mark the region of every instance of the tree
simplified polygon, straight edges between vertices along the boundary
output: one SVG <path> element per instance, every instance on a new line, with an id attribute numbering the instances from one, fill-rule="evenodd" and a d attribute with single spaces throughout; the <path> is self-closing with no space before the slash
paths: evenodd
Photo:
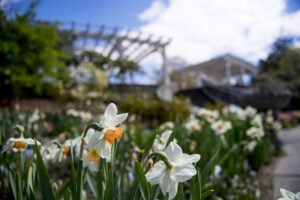
<path id="1" fill-rule="evenodd" d="M 52 96 L 57 92 L 57 84 L 68 79 L 68 69 L 65 64 L 66 56 L 57 46 L 60 38 L 57 36 L 55 27 L 39 24 L 34 21 L 34 3 L 30 9 L 21 15 L 17 14 L 11 19 L 7 17 L 5 11 L 0 8 L 0 88 L 1 92 L 0 97 L 8 103 L 12 98 L 16 97 L 39 96 L 43 95 Z"/>
<path id="2" fill-rule="evenodd" d="M 273 50 L 270 54 L 266 60 L 260 61 L 259 68 L 260 66 L 260 73 L 255 77 L 254 82 L 255 85 L 263 89 L 271 90 L 276 89 L 286 89 L 292 91 L 294 95 L 300 95 L 300 79 L 299 81 L 300 73 L 300 49 L 291 46 L 293 41 L 290 39 L 280 39 L 275 42 L 273 46 Z"/>

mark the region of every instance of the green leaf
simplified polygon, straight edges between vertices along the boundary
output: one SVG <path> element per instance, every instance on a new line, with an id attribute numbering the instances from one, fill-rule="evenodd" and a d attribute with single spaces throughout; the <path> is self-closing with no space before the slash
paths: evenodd
<path id="1" fill-rule="evenodd" d="M 219 152 L 219 150 L 217 150 L 217 151 L 205 166 L 203 171 L 202 174 L 202 183 L 205 183 L 206 180 L 212 165 L 217 156 Z"/>
<path id="2" fill-rule="evenodd" d="M 71 189 L 71 193 L 72 199 L 74 199 L 75 200 L 76 196 L 76 176 L 75 167 L 73 153 L 73 148 L 71 148 L 71 183 L 70 181 Z"/>
<path id="3" fill-rule="evenodd" d="M 152 200 L 156 200 L 158 195 L 159 195 L 160 192 L 159 185 L 157 185 L 153 186 L 153 187 L 151 199 Z"/>
<path id="4" fill-rule="evenodd" d="M 196 198 L 197 200 L 201 200 L 202 196 L 201 198 L 201 189 L 202 191 L 201 184 L 201 175 L 199 170 L 197 170 L 197 174 L 196 189 L 197 187 L 196 192 Z"/>
<path id="5" fill-rule="evenodd" d="M 97 198 L 97 191 L 94 184 L 92 179 L 89 174 L 88 172 L 86 175 L 86 177 L 87 181 L 90 188 L 95 198 Z"/>
<path id="6" fill-rule="evenodd" d="M 128 199 L 131 200 L 135 199 L 135 196 L 137 192 L 138 184 L 137 179 L 134 179 L 134 181 L 130 190 L 129 194 Z"/>
<path id="7" fill-rule="evenodd" d="M 147 141 L 146 146 L 145 144 L 144 154 L 143 154 L 141 163 L 144 165 L 146 161 L 145 159 L 146 159 L 149 153 L 152 148 L 157 134 L 157 130 L 154 132 L 153 132 L 149 139 Z"/>
<path id="8" fill-rule="evenodd" d="M 183 184 L 182 183 L 177 194 L 174 200 L 184 200 Z"/>
<path id="9" fill-rule="evenodd" d="M 15 182 L 13 177 L 10 171 L 9 170 L 9 174 L 10 184 L 12 189 L 13 195 L 15 199 L 18 199 L 16 188 Z"/>
<path id="10" fill-rule="evenodd" d="M 70 200 L 71 198 L 71 193 L 70 188 L 67 188 L 65 191 L 64 196 L 64 200 Z"/>
<path id="11" fill-rule="evenodd" d="M 17 184 L 18 191 L 19 195 L 18 193 L 18 199 L 22 200 L 23 199 L 22 186 L 21 178 L 19 172 L 17 172 L 16 180 Z"/>
<path id="12" fill-rule="evenodd" d="M 143 170 L 142 167 L 138 161 L 136 159 L 135 164 L 135 173 L 137 177 L 136 176 L 138 183 L 138 185 L 140 189 L 143 199 L 145 200 L 150 198 L 150 193 L 148 189 L 147 181 Z"/>
<path id="13" fill-rule="evenodd" d="M 37 200 L 36 196 L 35 191 L 34 193 L 33 182 L 33 166 L 30 166 L 28 171 L 27 184 L 27 189 L 29 194 L 33 194 L 31 196 L 33 195 L 35 200 L 36 198 Z"/>
<path id="14" fill-rule="evenodd" d="M 62 188 L 59 189 L 56 196 L 56 199 L 61 199 L 61 198 L 64 194 L 67 188 L 69 188 L 71 184 L 71 179 L 67 181 Z"/>
<path id="15" fill-rule="evenodd" d="M 213 195 L 214 190 L 212 189 L 210 190 L 209 190 L 201 194 L 202 198 L 203 199 L 211 195 L 212 193 Z"/>
<path id="16" fill-rule="evenodd" d="M 116 154 L 117 146 L 117 139 L 115 139 L 112 145 L 111 152 L 110 168 L 107 182 L 106 189 L 104 197 L 104 199 L 114 199 L 114 172 L 113 174 L 114 167 L 114 163 Z"/>
<path id="17" fill-rule="evenodd" d="M 191 182 L 191 191 L 192 191 L 190 199 L 193 200 L 197 199 L 196 198 L 196 188 L 195 181 L 195 177 L 196 176 L 192 177 Z"/>
<path id="18" fill-rule="evenodd" d="M 47 171 L 42 158 L 36 142 L 35 140 L 35 146 L 34 148 L 36 155 L 37 168 L 39 181 L 40 186 L 43 199 L 51 200 L 55 200 L 55 197 L 52 188 L 50 179 Z"/>
<path id="19" fill-rule="evenodd" d="M 169 138 L 166 144 L 165 148 L 167 148 L 171 141 L 172 142 L 175 138 L 176 133 L 174 129 L 172 132 L 172 133 Z"/>

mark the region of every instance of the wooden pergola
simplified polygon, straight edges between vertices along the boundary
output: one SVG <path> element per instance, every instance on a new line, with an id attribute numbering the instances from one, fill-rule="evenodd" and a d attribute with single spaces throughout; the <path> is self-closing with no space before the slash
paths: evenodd
<path id="1" fill-rule="evenodd" d="M 100 26 L 96 25 L 86 24 L 71 22 L 45 22 L 49 24 L 54 24 L 58 27 L 59 31 L 63 31 L 65 33 L 70 35 L 77 43 L 78 49 L 86 49 L 100 53 L 105 56 L 109 57 L 113 60 L 120 59 L 124 59 L 132 61 L 138 63 L 153 53 L 157 52 L 161 54 L 163 61 L 162 66 L 164 82 L 166 84 L 170 83 L 169 78 L 167 71 L 167 67 L 166 46 L 171 43 L 171 38 L 157 37 L 151 34 L 146 34 L 139 31 L 127 29 L 123 29 L 116 27 L 111 27 L 102 25 Z"/>

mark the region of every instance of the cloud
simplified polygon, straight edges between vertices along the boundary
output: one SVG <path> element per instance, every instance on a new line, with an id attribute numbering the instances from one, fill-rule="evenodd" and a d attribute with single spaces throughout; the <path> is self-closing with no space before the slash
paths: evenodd
<path id="1" fill-rule="evenodd" d="M 155 0 L 149 8 L 140 14 L 139 15 L 139 19 L 142 21 L 149 21 L 154 20 L 158 17 L 165 11 L 166 7 L 166 5 L 161 1 L 163 0 Z"/>
<path id="2" fill-rule="evenodd" d="M 167 7 L 160 1 L 154 1 L 149 8 L 138 16 L 142 20 L 149 20 L 139 29 L 145 32 L 172 37 L 172 42 L 167 48 L 167 53 L 169 57 L 179 56 L 185 58 L 190 64 L 199 63 L 217 56 L 228 53 L 238 56 L 256 64 L 258 60 L 266 58 L 270 50 L 270 46 L 278 37 L 287 36 L 300 36 L 300 11 L 292 13 L 285 13 L 287 0 L 209 0 L 170 0 Z M 163 10 L 157 4 L 162 4 Z"/>
<path id="3" fill-rule="evenodd" d="M 3 8 L 9 6 L 9 4 L 14 3 L 16 3 L 22 0 L 1 0 L 0 3 L 0 8 Z"/>

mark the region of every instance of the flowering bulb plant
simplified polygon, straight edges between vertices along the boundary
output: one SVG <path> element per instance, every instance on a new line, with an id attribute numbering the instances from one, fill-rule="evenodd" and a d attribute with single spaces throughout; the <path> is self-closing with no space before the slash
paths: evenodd
<path id="1" fill-rule="evenodd" d="M 118 199 L 193 199 L 259 199 L 259 192 L 257 184 L 257 171 L 274 153 L 274 145 L 271 133 L 270 125 L 277 122 L 274 117 L 271 124 L 267 116 L 251 108 L 245 109 L 235 107 L 236 113 L 229 108 L 223 112 L 195 107 L 193 116 L 182 121 L 157 123 L 154 129 L 141 122 L 139 117 L 134 113 L 135 119 L 127 120 L 128 113 L 119 113 L 116 105 L 112 103 L 106 107 L 99 121 L 91 123 L 96 118 L 90 113 L 84 116 L 82 111 L 70 110 L 61 114 L 51 115 L 39 111 L 40 118 L 29 123 L 28 119 L 36 114 L 0 112 L 1 137 L 0 156 L 0 182 L 3 187 L 2 193 L 10 198 L 19 199 Z M 64 132 L 55 137 L 57 129 Z M 48 129 L 45 123 L 50 124 L 52 128 Z M 245 118 L 239 118 L 242 112 Z M 32 125 L 38 125 L 36 131 Z M 13 126 L 20 123 L 24 126 Z M 12 132 L 10 127 L 14 127 Z"/>

